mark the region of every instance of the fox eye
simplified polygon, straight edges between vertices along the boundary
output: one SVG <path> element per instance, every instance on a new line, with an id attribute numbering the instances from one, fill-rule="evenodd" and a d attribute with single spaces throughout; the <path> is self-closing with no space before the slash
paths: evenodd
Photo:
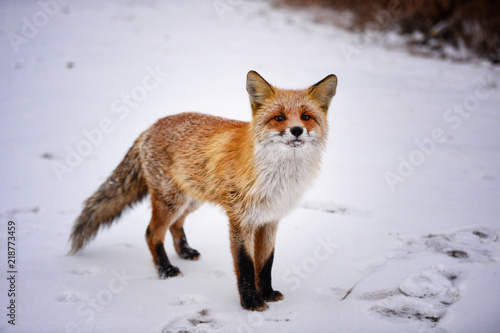
<path id="1" fill-rule="evenodd" d="M 280 122 L 284 121 L 286 119 L 285 116 L 281 115 L 277 115 L 279 116 L 275 116 L 274 119 L 275 121 Z"/>
<path id="2" fill-rule="evenodd" d="M 311 116 L 307 115 L 305 115 L 305 114 L 301 116 L 301 119 L 305 121 L 306 121 L 310 120 Z"/>

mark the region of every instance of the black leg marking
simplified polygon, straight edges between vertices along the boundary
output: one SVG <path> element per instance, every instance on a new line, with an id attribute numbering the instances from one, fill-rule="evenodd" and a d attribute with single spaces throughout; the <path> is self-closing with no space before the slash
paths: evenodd
<path id="1" fill-rule="evenodd" d="M 255 277 L 255 271 L 253 262 L 251 258 L 247 253 L 242 244 L 238 249 L 237 256 L 238 282 L 238 286 L 241 304 L 243 308 L 251 310 L 262 311 L 266 309 L 267 305 L 262 297 L 257 292 Z"/>
<path id="2" fill-rule="evenodd" d="M 271 301 L 269 302 L 277 301 L 283 299 L 283 295 L 278 291 L 273 290 L 272 285 L 271 271 L 274 258 L 274 249 L 259 274 L 258 279 L 258 287 L 260 296 L 266 301 Z"/>
<path id="3" fill-rule="evenodd" d="M 175 247 L 178 254 L 181 258 L 189 260 L 196 260 L 200 257 L 200 253 L 196 250 L 190 247 L 187 242 L 185 234 L 183 229 L 180 230 L 181 236 L 177 239 L 175 241 Z"/>
<path id="4" fill-rule="evenodd" d="M 156 266 L 160 279 L 165 279 L 169 277 L 173 277 L 178 275 L 181 273 L 179 269 L 171 264 L 165 251 L 163 243 L 159 242 L 161 243 L 156 244 L 155 249 L 157 260 Z"/>

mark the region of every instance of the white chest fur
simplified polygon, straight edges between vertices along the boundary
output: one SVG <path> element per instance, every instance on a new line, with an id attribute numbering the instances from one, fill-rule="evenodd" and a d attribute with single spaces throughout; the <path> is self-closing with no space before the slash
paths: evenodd
<path id="1" fill-rule="evenodd" d="M 301 147 L 293 148 L 277 144 L 279 145 L 271 145 L 258 148 L 255 156 L 259 171 L 258 176 L 258 181 L 252 189 L 253 204 L 245 209 L 244 222 L 258 225 L 278 221 L 292 209 L 298 202 L 307 188 L 312 182 L 318 170 L 321 156 L 321 147 L 313 144 L 307 144 Z"/>

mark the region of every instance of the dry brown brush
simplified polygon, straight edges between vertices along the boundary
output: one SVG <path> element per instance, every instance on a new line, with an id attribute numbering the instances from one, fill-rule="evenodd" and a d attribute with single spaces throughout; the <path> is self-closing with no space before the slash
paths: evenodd
<path id="1" fill-rule="evenodd" d="M 374 21 L 380 11 L 391 12 L 390 18 L 381 28 L 387 31 L 392 30 L 404 35 L 410 35 L 409 44 L 413 46 L 422 46 L 433 52 L 440 53 L 446 46 L 451 46 L 457 49 L 466 49 L 473 55 L 485 58 L 495 63 L 500 63 L 500 0 L 411 0 L 407 1 L 401 0 L 273 0 L 276 5 L 281 6 L 285 5 L 303 8 L 310 6 L 318 6 L 335 11 L 350 11 L 353 15 L 348 27 L 355 30 L 362 30 L 369 29 L 369 23 Z"/>

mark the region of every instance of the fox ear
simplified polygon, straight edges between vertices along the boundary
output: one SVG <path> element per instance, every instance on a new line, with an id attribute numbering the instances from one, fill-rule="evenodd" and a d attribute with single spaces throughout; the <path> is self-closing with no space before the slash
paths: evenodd
<path id="1" fill-rule="evenodd" d="M 310 97 L 317 101 L 321 109 L 325 112 L 327 112 L 329 106 L 332 99 L 336 92 L 337 82 L 337 78 L 335 75 L 331 74 L 319 82 L 309 88 L 308 89 L 308 93 Z"/>
<path id="2" fill-rule="evenodd" d="M 252 111 L 254 115 L 259 108 L 264 103 L 266 99 L 274 95 L 275 89 L 255 71 L 250 71 L 247 75 L 247 79 L 246 88 L 249 95 Z"/>

